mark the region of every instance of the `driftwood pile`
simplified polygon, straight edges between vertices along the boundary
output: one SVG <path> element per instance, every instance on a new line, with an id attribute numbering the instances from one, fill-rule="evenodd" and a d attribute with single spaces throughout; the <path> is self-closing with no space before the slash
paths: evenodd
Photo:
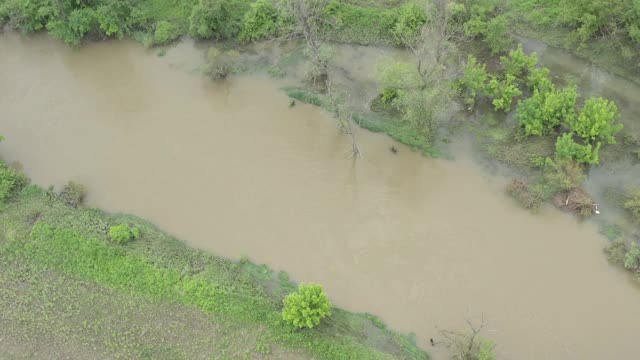
<path id="1" fill-rule="evenodd" d="M 572 189 L 558 193 L 553 196 L 552 201 L 558 208 L 578 214 L 584 217 L 591 216 L 597 212 L 597 205 L 588 193 L 579 188 L 572 188 Z"/>

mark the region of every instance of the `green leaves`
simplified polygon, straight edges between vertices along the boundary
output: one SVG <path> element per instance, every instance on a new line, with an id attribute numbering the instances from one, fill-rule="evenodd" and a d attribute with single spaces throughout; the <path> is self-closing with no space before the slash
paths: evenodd
<path id="1" fill-rule="evenodd" d="M 526 135 L 549 135 L 563 122 L 572 122 L 576 115 L 575 110 L 578 94 L 575 86 L 571 86 L 559 91 L 552 90 L 545 92 L 535 89 L 533 96 L 520 102 L 516 110 L 516 118 L 520 121 L 520 125 L 524 128 Z"/>
<path id="2" fill-rule="evenodd" d="M 623 128 L 623 124 L 614 124 L 620 117 L 617 107 L 614 102 L 601 98 L 591 98 L 586 101 L 582 110 L 577 118 L 569 119 L 567 123 L 569 127 L 585 140 L 590 141 L 600 140 L 610 144 L 616 144 L 615 134 Z"/>
<path id="3" fill-rule="evenodd" d="M 302 283 L 296 292 L 289 294 L 284 301 L 284 308 L 282 314 L 284 320 L 298 328 L 312 328 L 319 324 L 323 318 L 331 314 L 331 304 L 321 285 L 313 284 L 306 284 Z"/>
<path id="4" fill-rule="evenodd" d="M 595 147 L 588 143 L 583 145 L 575 142 L 573 138 L 573 133 L 566 133 L 558 137 L 556 144 L 556 158 L 561 159 L 574 159 L 576 162 L 584 164 L 599 164 L 599 150 L 601 146 L 600 142 L 597 143 Z"/>
<path id="5" fill-rule="evenodd" d="M 128 242 L 131 240 L 139 238 L 140 234 L 139 229 L 125 224 L 122 224 L 111 227 L 108 231 L 112 241 L 121 244 Z"/>

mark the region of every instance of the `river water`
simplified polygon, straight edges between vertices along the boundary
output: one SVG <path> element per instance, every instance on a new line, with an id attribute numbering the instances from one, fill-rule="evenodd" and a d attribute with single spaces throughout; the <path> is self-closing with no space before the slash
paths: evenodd
<path id="1" fill-rule="evenodd" d="M 194 246 L 234 259 L 243 256 L 290 273 L 295 281 L 313 281 L 323 284 L 334 303 L 350 310 L 375 313 L 399 332 L 415 332 L 419 343 L 439 358 L 447 357 L 441 346 L 430 348 L 428 339 L 441 340 L 441 329 L 462 329 L 466 318 L 486 320 L 484 335 L 496 340 L 500 359 L 626 359 L 638 356 L 637 336 L 640 329 L 640 291 L 623 272 L 609 265 L 601 252 L 606 243 L 594 226 L 547 208 L 535 216 L 520 208 L 502 192 L 505 180 L 485 173 L 472 162 L 465 145 L 458 148 L 456 162 L 425 158 L 381 135 L 360 131 L 357 135 L 365 157 L 355 160 L 349 157 L 350 143 L 325 112 L 304 104 L 289 108 L 289 99 L 277 89 L 284 84 L 260 76 L 238 77 L 217 85 L 196 74 L 204 52 L 188 41 L 168 50 L 164 58 L 130 41 L 108 41 L 74 50 L 44 37 L 26 38 L 8 34 L 0 36 L 0 131 L 7 139 L 0 146 L 3 159 L 19 163 L 35 183 L 46 186 L 72 180 L 87 185 L 90 205 L 113 211 L 133 213 L 151 221 Z M 391 144 L 400 150 L 396 155 L 389 151 Z"/>

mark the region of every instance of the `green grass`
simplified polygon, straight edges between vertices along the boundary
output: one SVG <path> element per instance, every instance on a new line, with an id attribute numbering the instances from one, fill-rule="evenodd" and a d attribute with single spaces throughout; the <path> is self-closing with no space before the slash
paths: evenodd
<path id="1" fill-rule="evenodd" d="M 0 216 L 0 304 L 5 310 L 0 321 L 0 336 L 13 340 L 20 352 L 37 351 L 39 344 L 50 344 L 51 351 L 89 357 L 172 359 L 205 358 L 266 358 L 294 354 L 296 358 L 339 359 L 428 359 L 428 355 L 413 344 L 410 339 L 375 325 L 365 314 L 354 314 L 338 309 L 319 326 L 311 330 L 297 331 L 281 320 L 282 298 L 296 287 L 285 273 L 275 274 L 267 267 L 255 265 L 246 260 L 236 262 L 190 248 L 141 219 L 125 215 L 113 215 L 94 209 L 78 209 L 66 206 L 57 195 L 30 185 L 8 202 Z M 127 223 L 140 229 L 140 237 L 122 246 L 109 241 L 108 228 L 119 223 Z"/>

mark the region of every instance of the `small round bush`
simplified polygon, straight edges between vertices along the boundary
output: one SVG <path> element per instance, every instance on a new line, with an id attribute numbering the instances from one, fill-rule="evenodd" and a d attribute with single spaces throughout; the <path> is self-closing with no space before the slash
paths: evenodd
<path id="1" fill-rule="evenodd" d="M 298 290 L 288 295 L 284 300 L 284 308 L 282 314 L 284 320 L 298 328 L 312 328 L 320 323 L 322 319 L 331 314 L 331 309 L 332 305 L 323 289 L 321 285 L 315 284 L 300 284 Z"/>
<path id="2" fill-rule="evenodd" d="M 110 228 L 109 233 L 112 241 L 117 243 L 122 244 L 134 239 L 138 238 L 140 234 L 138 228 L 132 227 L 125 224 L 120 224 Z"/>
<path id="3" fill-rule="evenodd" d="M 84 187 L 80 184 L 75 183 L 71 181 L 65 185 L 60 194 L 61 200 L 67 205 L 73 207 L 77 207 L 82 204 L 86 195 L 86 191 Z"/>
<path id="4" fill-rule="evenodd" d="M 154 44 L 159 45 L 163 45 L 171 42 L 179 37 L 180 33 L 179 28 L 175 25 L 167 21 L 159 21 L 156 26 L 153 37 Z"/>

